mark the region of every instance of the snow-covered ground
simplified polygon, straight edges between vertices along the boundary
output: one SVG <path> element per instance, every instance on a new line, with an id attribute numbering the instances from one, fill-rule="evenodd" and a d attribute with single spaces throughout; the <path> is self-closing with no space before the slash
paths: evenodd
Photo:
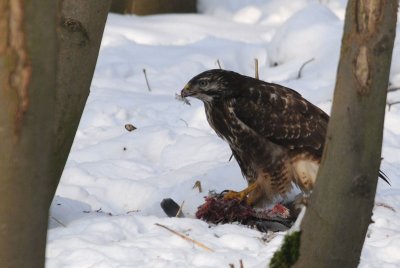
<path id="1" fill-rule="evenodd" d="M 192 99 L 190 107 L 174 98 L 191 77 L 207 69 L 216 68 L 217 58 L 223 67 L 254 77 L 254 58 L 259 60 L 260 78 L 293 88 L 327 112 L 330 110 L 340 46 L 346 1 L 276 0 L 198 0 L 201 14 L 163 15 L 145 17 L 109 15 L 90 94 L 74 144 L 51 209 L 51 220 L 48 234 L 47 267 L 229 267 L 229 263 L 238 267 L 241 259 L 246 267 L 265 267 L 274 252 L 281 244 L 284 233 L 266 234 L 235 224 L 212 226 L 195 218 L 194 213 L 209 190 L 242 189 L 246 184 L 235 161 L 228 161 L 231 153 L 226 143 L 217 137 L 206 121 L 202 102 Z M 373 218 L 362 254 L 360 267 L 400 267 L 400 104 L 387 109 L 385 125 L 382 169 L 390 178 L 392 186 L 379 182 Z M 179 203 L 184 202 L 185 218 L 167 218 L 159 206 L 161 200 L 169 196 Z M 390 80 L 393 87 L 400 87 L 400 37 L 396 42 Z M 211 248 L 213 253 L 186 241 L 154 224 L 159 223 L 185 234 Z M 400 90 L 388 95 L 388 102 L 400 101 Z M 132 123 L 137 129 L 129 133 L 124 126 Z M 302 64 L 311 59 L 315 59 L 305 65 L 298 79 L 298 72 Z M 143 70 L 145 68 L 151 90 L 147 88 Z M 201 181 L 202 194 L 194 185 L 197 180 Z"/>

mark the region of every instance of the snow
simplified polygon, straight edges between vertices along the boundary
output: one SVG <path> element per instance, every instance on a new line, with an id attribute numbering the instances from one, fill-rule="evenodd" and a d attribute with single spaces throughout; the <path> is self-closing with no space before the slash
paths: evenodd
<path id="1" fill-rule="evenodd" d="M 230 263 L 238 267 L 241 259 L 246 267 L 265 267 L 283 239 L 284 233 L 266 234 L 235 224 L 212 226 L 195 218 L 194 213 L 209 190 L 221 191 L 226 189 L 239 190 L 246 186 L 237 163 L 229 160 L 231 153 L 226 143 L 217 137 L 206 121 L 203 105 L 199 100 L 190 99 L 190 107 L 176 100 L 175 96 L 190 78 L 205 70 L 218 67 L 215 61 L 219 60 L 223 68 L 254 77 L 254 58 L 259 59 L 260 79 L 292 87 L 326 112 L 330 111 L 340 47 L 346 1 L 232 0 L 199 0 L 200 14 L 173 14 L 142 17 L 110 14 L 106 26 L 89 98 L 67 163 L 51 208 L 46 267 L 228 267 Z M 390 177 L 391 187 L 379 180 L 373 218 L 362 254 L 359 267 L 399 267 L 400 227 L 400 105 L 393 105 L 386 112 L 382 169 Z M 159 204 L 165 198 L 172 198 L 181 205 L 183 201 L 185 218 L 167 218 Z M 400 87 L 400 38 L 395 43 L 390 79 L 392 87 Z M 214 250 L 210 252 L 169 232 L 154 223 L 159 223 L 189 236 Z M 400 101 L 400 91 L 388 93 L 388 102 Z M 123 127 L 129 123 L 138 128 L 130 132 Z M 143 70 L 145 68 L 151 91 L 147 87 Z M 203 192 L 193 187 L 200 180 Z M 298 73 L 301 66 L 312 58 L 303 68 L 299 79 Z"/>

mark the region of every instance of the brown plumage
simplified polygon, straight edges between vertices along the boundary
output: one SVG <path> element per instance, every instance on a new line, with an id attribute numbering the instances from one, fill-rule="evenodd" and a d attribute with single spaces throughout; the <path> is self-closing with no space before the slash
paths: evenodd
<path id="1" fill-rule="evenodd" d="M 204 102 L 208 122 L 220 137 L 227 141 L 243 173 L 249 184 L 249 189 L 242 192 L 242 196 L 249 194 L 249 199 L 253 203 L 262 204 L 271 202 L 273 198 L 279 195 L 284 196 L 292 189 L 292 182 L 298 186 L 303 192 L 308 193 L 313 187 L 322 155 L 329 117 L 326 113 L 302 97 L 298 92 L 280 85 L 266 82 L 229 71 L 216 69 L 204 72 L 192 78 L 181 92 L 182 97 L 196 97 Z"/>

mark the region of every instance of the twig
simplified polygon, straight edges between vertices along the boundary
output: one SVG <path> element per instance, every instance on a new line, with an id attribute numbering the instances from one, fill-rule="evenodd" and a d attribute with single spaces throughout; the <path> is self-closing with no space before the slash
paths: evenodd
<path id="1" fill-rule="evenodd" d="M 258 79 L 259 79 L 259 72 L 258 59 L 256 58 L 254 59 L 255 67 L 255 78 Z"/>
<path id="2" fill-rule="evenodd" d="M 389 92 L 393 92 L 399 90 L 400 90 L 400 87 L 394 87 L 392 88 L 388 88 L 387 92 L 388 91 Z"/>
<path id="3" fill-rule="evenodd" d="M 180 118 L 179 120 L 184 122 L 187 127 L 190 126 L 188 124 L 184 119 Z M 190 105 L 190 104 L 189 103 L 189 105 Z"/>
<path id="4" fill-rule="evenodd" d="M 307 61 L 303 63 L 298 72 L 297 79 L 300 79 L 301 77 L 302 71 L 305 66 L 306 65 L 311 62 L 315 60 L 316 59 L 312 58 Z"/>
<path id="5" fill-rule="evenodd" d="M 140 210 L 138 209 L 134 210 L 130 210 L 125 213 L 127 214 L 140 212 Z"/>
<path id="6" fill-rule="evenodd" d="M 396 212 L 396 210 L 392 207 L 382 202 L 378 202 L 374 205 L 386 208 L 394 212 Z"/>
<path id="7" fill-rule="evenodd" d="M 175 217 L 182 217 L 183 216 L 182 211 L 184 204 L 185 201 L 182 201 L 181 206 L 180 205 L 179 209 L 176 214 Z"/>
<path id="8" fill-rule="evenodd" d="M 391 108 L 391 106 L 398 104 L 400 104 L 400 101 L 394 101 L 396 102 L 392 102 L 388 103 L 390 102 L 387 103 L 388 107 L 389 112 Z"/>
<path id="9" fill-rule="evenodd" d="M 147 76 L 146 69 L 143 69 L 143 71 L 145 78 L 147 86 L 149 92 L 151 92 L 151 88 L 149 84 L 149 82 Z"/>
<path id="10" fill-rule="evenodd" d="M 219 59 L 218 58 L 216 62 L 220 70 L 221 69 L 222 69 Z"/>
<path id="11" fill-rule="evenodd" d="M 233 156 L 233 154 L 230 155 L 232 156 L 230 156 L 228 161 L 230 162 L 232 160 Z"/>
<path id="12" fill-rule="evenodd" d="M 195 240 L 191 238 L 186 235 L 180 233 L 164 225 L 157 223 L 155 223 L 155 225 L 163 228 L 180 237 L 183 239 L 193 243 L 194 244 L 208 251 L 213 252 L 214 252 L 214 250 Z"/>
<path id="13" fill-rule="evenodd" d="M 53 216 L 50 216 L 51 220 L 52 219 L 59 224 L 65 228 L 67 227 L 67 226 Z"/>
<path id="14" fill-rule="evenodd" d="M 189 101 L 184 97 L 183 97 L 179 94 L 175 93 L 175 99 L 178 99 L 176 100 L 181 101 L 190 106 L 191 105 Z"/>
<path id="15" fill-rule="evenodd" d="M 241 258 L 239 261 L 240 268 L 244 268 L 243 262 Z M 230 268 L 235 268 L 235 265 L 231 263 L 229 265 Z"/>

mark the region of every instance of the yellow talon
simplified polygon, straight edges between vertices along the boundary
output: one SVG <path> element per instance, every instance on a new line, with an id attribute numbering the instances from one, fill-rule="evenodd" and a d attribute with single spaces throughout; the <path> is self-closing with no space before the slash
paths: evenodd
<path id="1" fill-rule="evenodd" d="M 241 201 L 246 200 L 247 205 L 251 205 L 253 200 L 251 198 L 247 198 L 248 194 L 249 194 L 257 188 L 257 184 L 255 183 L 253 183 L 243 190 L 239 192 L 233 191 L 229 191 L 224 195 L 224 199 L 237 199 Z"/>

